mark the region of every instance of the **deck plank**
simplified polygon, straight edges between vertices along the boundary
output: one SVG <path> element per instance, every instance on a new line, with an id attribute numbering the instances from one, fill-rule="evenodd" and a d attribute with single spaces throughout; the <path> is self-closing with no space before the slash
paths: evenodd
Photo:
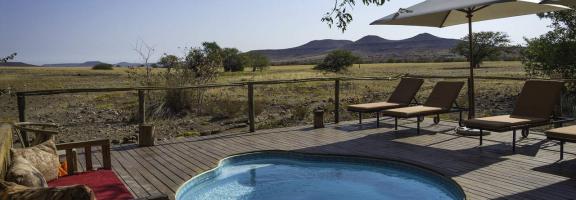
<path id="1" fill-rule="evenodd" d="M 172 199 L 179 186 L 192 177 L 216 166 L 219 160 L 231 155 L 248 152 L 267 150 L 281 150 L 325 154 L 355 155 L 400 160 L 424 166 L 435 170 L 450 177 L 462 186 L 469 199 L 573 199 L 576 195 L 576 172 L 572 172 L 576 166 L 576 144 L 566 144 L 566 159 L 558 163 L 558 146 L 555 142 L 547 141 L 542 134 L 531 134 L 526 140 L 518 137 L 516 154 L 511 152 L 511 133 L 493 133 L 485 137 L 483 146 L 479 148 L 478 137 L 461 136 L 452 132 L 457 123 L 444 121 L 437 125 L 432 125 L 431 120 L 427 118 L 422 124 L 422 134 L 416 134 L 414 120 L 401 120 L 399 131 L 394 131 L 391 120 L 382 120 L 382 128 L 376 128 L 373 120 L 367 118 L 362 126 L 353 121 L 330 125 L 326 128 L 314 130 L 304 126 L 264 130 L 253 133 L 224 133 L 217 135 L 189 138 L 179 138 L 161 142 L 155 147 L 136 148 L 132 145 L 113 149 L 113 168 L 134 195 L 140 197 L 161 193 L 168 194 Z M 98 157 L 94 157 L 95 164 L 101 163 Z"/>

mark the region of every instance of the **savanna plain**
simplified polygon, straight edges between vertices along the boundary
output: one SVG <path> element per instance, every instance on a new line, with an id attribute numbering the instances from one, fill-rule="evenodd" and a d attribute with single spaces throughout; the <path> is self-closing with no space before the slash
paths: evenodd
<path id="1" fill-rule="evenodd" d="M 57 138 L 58 142 L 67 142 L 103 138 L 109 138 L 116 144 L 136 142 L 138 133 L 138 95 L 136 91 L 123 92 L 85 93 L 32 96 L 26 98 L 26 117 L 28 121 L 58 123 L 61 134 Z M 202 90 L 202 101 L 196 102 L 190 110 L 173 115 L 156 115 L 153 108 L 163 102 L 166 91 L 160 90 L 147 92 L 148 122 L 156 127 L 157 140 L 165 140 L 176 137 L 190 137 L 236 131 L 246 131 L 248 118 L 247 86 L 213 88 Z M 138 87 L 138 82 L 133 79 L 131 74 L 145 74 L 145 69 L 115 68 L 111 70 L 94 70 L 90 68 L 72 67 L 0 67 L 0 121 L 14 122 L 18 120 L 16 92 L 25 91 L 79 88 L 103 88 Z M 256 128 L 263 129 L 312 124 L 313 110 L 322 109 L 326 111 L 325 122 L 333 122 L 334 102 L 334 81 L 307 82 L 255 85 L 255 100 Z M 455 63 L 408 63 L 366 64 L 354 65 L 345 72 L 339 74 L 314 71 L 312 65 L 282 66 L 273 66 L 263 71 L 221 72 L 214 83 L 233 83 L 254 81 L 281 80 L 333 77 L 396 77 L 404 75 L 449 76 L 467 76 L 469 71 L 467 63 L 453 62 Z M 506 113 L 511 111 L 515 99 L 522 86 L 523 81 L 507 80 L 492 80 L 478 79 L 476 83 L 477 116 Z M 340 105 L 340 120 L 354 120 L 358 116 L 345 110 L 346 105 L 386 100 L 399 81 L 395 80 L 354 80 L 341 82 Z M 521 62 L 485 62 L 481 68 L 475 70 L 476 76 L 488 76 L 526 78 L 526 74 Z M 417 96 L 418 102 L 424 102 L 435 83 L 446 79 L 435 78 L 427 80 Z M 459 105 L 467 106 L 465 87 L 458 98 Z M 455 120 L 457 115 L 441 116 L 445 120 Z M 163 69 L 154 69 L 152 73 L 161 74 Z M 464 79 L 447 79 L 451 81 L 467 81 Z M 185 94 L 195 94 L 194 88 Z M 164 86 L 160 83 L 154 86 Z"/>

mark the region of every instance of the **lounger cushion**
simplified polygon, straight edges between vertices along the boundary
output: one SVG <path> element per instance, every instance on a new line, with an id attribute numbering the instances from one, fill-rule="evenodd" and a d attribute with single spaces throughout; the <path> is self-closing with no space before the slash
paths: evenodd
<path id="1" fill-rule="evenodd" d="M 384 102 L 378 102 L 377 103 L 373 103 L 361 104 L 347 106 L 349 111 L 368 112 L 373 112 L 378 111 L 395 108 L 401 107 L 406 105 L 396 103 Z"/>
<path id="2" fill-rule="evenodd" d="M 399 108 L 387 110 L 383 111 L 382 113 L 387 116 L 398 117 L 403 118 L 407 118 L 421 116 L 438 113 L 441 112 L 445 111 L 445 109 L 437 107 L 419 106 L 413 106 L 411 107 Z"/>
<path id="3" fill-rule="evenodd" d="M 465 121 L 465 125 L 470 128 L 475 128 L 479 129 L 496 131 L 506 129 L 513 126 L 524 125 L 536 123 L 540 123 L 548 121 L 548 119 L 538 118 L 521 117 L 508 115 L 501 115 L 499 116 L 494 116 L 474 119 Z"/>
<path id="4" fill-rule="evenodd" d="M 567 126 L 569 127 L 565 127 L 549 130 L 545 132 L 545 133 L 547 137 L 559 139 L 564 139 L 569 140 L 576 141 L 576 126 Z"/>

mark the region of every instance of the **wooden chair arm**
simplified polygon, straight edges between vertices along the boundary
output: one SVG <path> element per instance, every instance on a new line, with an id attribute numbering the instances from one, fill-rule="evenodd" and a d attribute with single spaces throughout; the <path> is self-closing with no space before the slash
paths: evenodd
<path id="1" fill-rule="evenodd" d="M 84 148 L 85 157 L 86 163 L 86 170 L 89 171 L 93 170 L 92 161 L 92 147 L 96 146 L 100 146 L 102 153 L 103 169 L 111 169 L 111 162 L 110 143 L 110 139 L 103 139 L 99 140 L 95 140 L 79 142 L 67 143 L 57 144 L 56 146 L 58 150 L 66 150 L 66 158 L 68 165 L 68 171 L 69 175 L 74 174 L 77 170 L 76 162 L 75 159 L 76 155 L 75 154 L 74 149 L 79 148 Z"/>
<path id="2" fill-rule="evenodd" d="M 56 131 L 43 130 L 30 128 L 15 126 L 17 128 L 21 130 L 22 131 L 31 132 L 37 134 L 42 134 L 55 135 L 60 133 Z"/>
<path id="3" fill-rule="evenodd" d="M 59 125 L 55 123 L 44 123 L 28 122 L 17 122 L 13 124 L 16 126 L 33 126 L 50 127 L 55 128 L 59 127 Z"/>
<path id="4" fill-rule="evenodd" d="M 58 128 L 59 125 L 52 123 L 46 123 L 24 122 L 19 122 L 17 123 L 13 123 L 14 131 L 18 136 L 21 141 L 23 147 L 28 147 L 36 145 L 43 141 L 53 137 L 55 135 L 59 134 L 59 131 L 49 130 L 42 130 L 48 128 Z M 28 132 L 35 134 L 35 141 L 33 141 L 31 145 L 28 140 Z M 39 129 L 35 127 L 41 127 Z"/>

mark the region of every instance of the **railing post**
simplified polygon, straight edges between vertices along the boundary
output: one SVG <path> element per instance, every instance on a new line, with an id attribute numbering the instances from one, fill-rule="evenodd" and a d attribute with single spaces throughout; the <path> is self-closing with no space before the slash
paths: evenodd
<path id="1" fill-rule="evenodd" d="M 334 96 L 335 94 L 334 101 L 334 109 L 335 107 L 334 113 L 334 117 L 335 123 L 339 123 L 340 119 L 339 119 L 340 101 L 340 79 L 336 79 L 335 82 L 335 91 Z"/>
<path id="2" fill-rule="evenodd" d="M 138 111 L 139 121 L 141 124 L 145 124 L 146 123 L 145 106 L 145 91 L 143 90 L 138 90 L 139 110 Z"/>
<path id="3" fill-rule="evenodd" d="M 255 119 L 254 100 L 254 85 L 251 81 L 249 84 L 248 82 L 248 109 L 249 127 L 249 131 L 251 132 L 255 132 Z"/>
<path id="4" fill-rule="evenodd" d="M 101 150 L 102 148 L 103 164 L 103 168 L 108 170 L 112 169 L 111 162 L 110 145 L 110 141 L 108 140 L 102 145 Z"/>
<path id="5" fill-rule="evenodd" d="M 26 106 L 26 100 L 25 95 L 18 93 L 17 94 L 17 106 L 19 118 L 19 122 L 25 122 L 26 120 L 25 112 Z M 29 145 L 28 137 L 26 131 L 22 130 L 20 132 L 21 136 L 24 141 L 22 141 L 25 147 L 28 147 Z"/>

